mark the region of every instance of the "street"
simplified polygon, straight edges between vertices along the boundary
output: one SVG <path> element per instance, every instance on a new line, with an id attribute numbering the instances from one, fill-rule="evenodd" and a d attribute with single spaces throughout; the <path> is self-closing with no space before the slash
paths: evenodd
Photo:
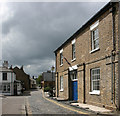
<path id="1" fill-rule="evenodd" d="M 25 116 L 31 116 L 36 114 L 37 115 L 49 114 L 54 115 L 52 114 L 71 115 L 69 114 L 73 115 L 88 116 L 86 115 L 94 116 L 98 115 L 99 116 L 104 115 L 102 114 L 97 114 L 87 111 L 83 110 L 85 109 L 76 108 L 72 106 L 66 104 L 62 102 L 59 102 L 50 98 L 46 97 L 45 96 L 42 90 L 38 89 L 34 89 L 36 90 L 26 91 L 25 91 L 23 95 L 19 96 L 5 96 L 1 97 L 2 103 L 2 114 L 17 114 L 21 114 Z M 117 115 L 113 114 L 111 116 L 118 116 L 119 112 Z M 108 116 L 110 116 L 111 115 L 109 113 Z M 108 114 L 104 114 L 106 116 Z"/>
<path id="2" fill-rule="evenodd" d="M 37 89 L 29 91 L 25 91 L 23 95 L 19 96 L 5 96 L 1 97 L 2 111 L 2 115 L 6 115 L 9 114 L 7 115 L 13 114 L 11 115 L 21 114 L 25 116 L 28 116 L 32 114 L 32 115 L 36 114 L 40 115 L 38 114 L 73 114 L 71 115 L 76 114 L 74 115 L 79 114 L 85 114 L 87 113 L 83 112 L 77 110 L 72 107 L 69 107 L 64 104 L 64 105 L 60 103 L 56 102 L 58 101 L 52 100 L 50 99 L 45 97 L 42 91 L 43 90 Z"/>
<path id="3" fill-rule="evenodd" d="M 43 97 L 42 90 L 38 90 L 40 91 L 33 91 L 31 92 L 31 96 L 28 96 L 29 108 L 27 109 L 33 113 L 31 114 L 79 114 L 77 112 L 69 110 L 63 107 L 59 106 L 59 105 L 47 100 Z"/>

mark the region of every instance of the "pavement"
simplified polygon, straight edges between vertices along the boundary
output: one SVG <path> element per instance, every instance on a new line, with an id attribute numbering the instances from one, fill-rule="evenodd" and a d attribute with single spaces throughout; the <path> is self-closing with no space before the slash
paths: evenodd
<path id="1" fill-rule="evenodd" d="M 107 115 L 107 114 L 115 116 L 120 116 L 120 112 L 116 112 L 116 111 L 109 110 L 105 108 L 92 105 L 80 103 L 69 101 L 63 101 L 62 99 L 58 99 L 55 97 L 49 97 L 48 93 L 46 91 L 44 94 L 46 98 L 53 99 L 54 100 L 62 103 L 65 104 L 75 107 L 78 109 L 79 109 L 93 113 L 98 114 L 102 114 Z"/>
<path id="2" fill-rule="evenodd" d="M 100 107 L 87 104 L 77 103 L 71 103 L 72 106 L 76 106 L 80 108 L 86 109 L 93 112 L 100 113 L 111 113 L 113 111 Z"/>
<path id="3" fill-rule="evenodd" d="M 4 96 L 0 99 L 2 99 L 2 103 L 1 101 L 2 107 L 2 114 L 3 116 L 6 115 L 11 115 L 9 114 L 14 115 L 18 114 L 22 116 L 26 116 L 26 107 L 25 109 L 26 105 L 26 101 L 24 100 L 26 100 L 25 96 Z"/>

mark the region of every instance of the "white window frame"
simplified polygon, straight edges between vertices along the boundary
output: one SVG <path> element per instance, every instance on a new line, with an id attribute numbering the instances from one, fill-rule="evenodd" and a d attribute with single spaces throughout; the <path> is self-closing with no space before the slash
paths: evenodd
<path id="1" fill-rule="evenodd" d="M 2 74 L 2 79 L 3 81 L 7 81 L 7 72 L 3 72 Z M 3 75 L 6 74 L 6 78 L 5 80 Z"/>
<path id="2" fill-rule="evenodd" d="M 100 94 L 100 68 L 94 68 L 90 70 L 91 76 L 91 92 L 88 93 L 90 94 L 95 94 L 99 95 Z M 94 85 L 93 84 L 94 81 L 99 81 L 99 90 L 93 88 Z M 96 73 L 93 75 L 93 72 L 91 71 L 96 71 L 99 70 L 99 74 Z M 93 81 L 93 76 L 97 76 L 99 76 L 99 79 L 94 79 Z"/>
<path id="3" fill-rule="evenodd" d="M 2 91 L 3 93 L 10 93 L 11 90 L 10 83 L 7 84 L 4 84 L 2 85 Z M 8 87 L 9 87 L 9 90 L 8 90 Z M 5 88 L 4 88 L 5 87 Z M 5 89 L 5 90 L 4 90 Z"/>
<path id="4" fill-rule="evenodd" d="M 91 52 L 89 53 L 95 52 L 93 51 L 99 50 L 99 32 L 98 26 L 99 24 L 99 20 L 97 21 L 92 25 L 90 26 L 91 36 Z M 98 30 L 97 32 L 97 36 L 95 38 L 95 31 Z M 97 45 L 95 45 L 98 41 L 98 46 L 96 48 L 95 46 Z"/>
<path id="5" fill-rule="evenodd" d="M 60 91 L 63 91 L 64 90 L 63 85 L 63 76 L 60 76 Z"/>
<path id="6" fill-rule="evenodd" d="M 76 58 L 76 49 L 75 44 L 76 40 L 74 39 L 72 42 L 72 60 L 73 62 Z M 74 48 L 74 49 L 73 50 L 73 48 Z"/>
<path id="7" fill-rule="evenodd" d="M 94 30 L 91 31 L 91 37 L 92 37 L 92 51 L 95 50 L 99 49 L 99 31 L 98 28 L 95 28 Z M 95 35 L 98 35 L 95 37 Z M 97 43 L 97 46 L 96 43 Z M 97 42 L 98 42 L 98 43 Z"/>
<path id="8" fill-rule="evenodd" d="M 78 80 L 77 75 L 77 71 L 73 71 L 70 73 L 70 77 L 72 81 L 74 81 Z"/>
<path id="9" fill-rule="evenodd" d="M 60 66 L 64 65 L 63 64 L 63 49 L 61 49 L 60 52 Z"/>

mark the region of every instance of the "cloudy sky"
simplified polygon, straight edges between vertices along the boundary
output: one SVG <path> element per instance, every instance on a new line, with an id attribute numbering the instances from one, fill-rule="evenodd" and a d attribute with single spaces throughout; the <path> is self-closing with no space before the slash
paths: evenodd
<path id="1" fill-rule="evenodd" d="M 30 74 L 31 76 L 34 75 L 36 76 L 43 72 L 43 71 L 50 70 L 52 65 L 56 65 L 55 64 L 54 50 L 57 48 L 75 32 L 89 19 L 99 10 L 107 3 L 105 2 L 80 2 L 76 3 L 66 2 L 56 2 L 58 3 L 52 2 L 19 2 L 21 3 L 16 2 L 12 2 L 10 3 L 6 3 L 2 4 L 2 13 L 1 11 L 2 19 L 2 60 L 7 60 L 9 61 L 9 65 L 18 66 L 19 66 L 23 65 L 26 73 Z"/>

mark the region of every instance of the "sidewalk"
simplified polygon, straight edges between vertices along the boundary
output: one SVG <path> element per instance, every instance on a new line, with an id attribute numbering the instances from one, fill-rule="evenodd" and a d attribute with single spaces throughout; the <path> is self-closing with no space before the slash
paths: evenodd
<path id="1" fill-rule="evenodd" d="M 113 111 L 100 107 L 87 104 L 77 103 L 71 103 L 72 106 L 76 106 L 80 108 L 82 108 L 86 110 L 91 111 L 97 113 L 105 113 L 103 114 L 111 113 Z"/>
<path id="2" fill-rule="evenodd" d="M 114 111 L 110 110 L 100 107 L 87 104 L 80 103 L 69 101 L 63 101 L 61 97 L 61 100 L 60 98 L 58 99 L 55 97 L 51 98 L 53 97 L 49 97 L 48 93 L 44 93 L 45 97 L 52 99 L 61 103 L 69 105 L 73 107 L 79 108 L 79 109 L 87 111 L 92 113 L 99 114 L 113 114 L 113 112 Z"/>
<path id="3" fill-rule="evenodd" d="M 2 98 L 2 114 L 22 114 L 20 115 L 24 116 L 26 115 L 25 104 L 25 97 L 23 96 L 6 96 Z"/>

